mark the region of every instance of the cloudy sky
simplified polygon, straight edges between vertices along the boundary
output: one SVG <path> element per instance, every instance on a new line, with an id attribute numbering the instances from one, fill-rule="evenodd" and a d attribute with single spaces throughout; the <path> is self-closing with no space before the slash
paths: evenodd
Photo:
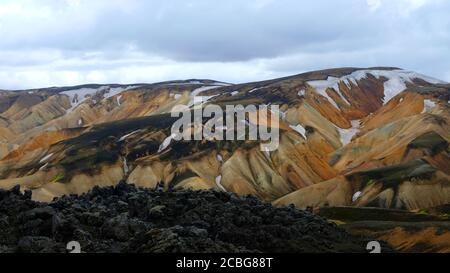
<path id="1" fill-rule="evenodd" d="M 450 81 L 450 0 L 440 0 L 236 0 L 218 1 L 210 0 L 0 0 L 0 89 L 14 89 L 86 83 L 120 83 L 151 82 L 176 79 L 207 78 L 237 83 L 271 78 L 331 67 L 354 66 L 358 67 L 379 66 L 394 66 L 416 71 L 445 80 Z"/>

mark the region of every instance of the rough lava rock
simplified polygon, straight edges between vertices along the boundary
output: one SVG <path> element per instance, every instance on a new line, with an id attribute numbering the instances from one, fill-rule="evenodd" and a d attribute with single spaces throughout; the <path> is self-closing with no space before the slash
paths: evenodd
<path id="1" fill-rule="evenodd" d="M 95 187 L 89 192 L 80 196 L 72 195 L 59 198 L 50 203 L 33 202 L 29 193 L 21 194 L 19 186 L 8 191 L 0 190 L 0 252 L 66 252 L 66 244 L 71 241 L 79 241 L 83 252 L 132 252 L 165 253 L 184 252 L 188 253 L 261 252 L 366 252 L 365 246 L 370 239 L 350 235 L 325 219 L 310 212 L 296 209 L 292 206 L 276 208 L 251 196 L 241 197 L 231 193 L 211 191 L 172 190 L 166 191 L 159 189 L 152 190 L 140 188 L 121 182 L 117 186 L 103 188 Z"/>

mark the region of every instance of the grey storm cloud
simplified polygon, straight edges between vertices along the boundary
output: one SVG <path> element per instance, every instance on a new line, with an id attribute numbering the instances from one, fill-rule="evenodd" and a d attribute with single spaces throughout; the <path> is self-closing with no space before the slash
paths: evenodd
<path id="1" fill-rule="evenodd" d="M 317 0 L 313 1 L 283 0 L 226 1 L 198 0 L 145 1 L 135 0 L 44 0 L 40 1 L 22 0 L 2 0 L 0 6 L 0 88 L 77 83 L 85 81 L 148 81 L 198 77 L 239 82 L 299 73 L 308 70 L 344 66 L 370 66 L 381 65 L 401 67 L 414 70 L 450 81 L 450 16 L 450 1 L 440 0 Z"/>

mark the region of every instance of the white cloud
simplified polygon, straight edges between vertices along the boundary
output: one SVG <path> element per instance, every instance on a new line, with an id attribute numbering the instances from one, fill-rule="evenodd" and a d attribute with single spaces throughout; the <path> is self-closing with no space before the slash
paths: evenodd
<path id="1" fill-rule="evenodd" d="M 0 0 L 0 88 L 18 88 L 77 84 L 91 82 L 117 82 L 121 83 L 144 82 L 189 78 L 207 78 L 235 82 L 264 79 L 330 67 L 353 66 L 396 66 L 418 71 L 445 80 L 450 80 L 448 65 L 450 61 L 450 18 L 448 14 L 450 1 L 440 0 L 345 0 L 335 1 L 323 0 L 309 1 L 287 0 L 283 1 L 263 0 L 244 1 L 236 0 L 218 1 L 213 4 L 207 0 L 175 0 L 171 1 L 155 0 L 63 0 Z"/>

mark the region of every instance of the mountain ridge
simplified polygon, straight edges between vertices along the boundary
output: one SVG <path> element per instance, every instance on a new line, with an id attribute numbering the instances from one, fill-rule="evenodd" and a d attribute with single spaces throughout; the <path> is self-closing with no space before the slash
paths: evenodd
<path id="1" fill-rule="evenodd" d="M 114 184 L 125 177 L 123 162 L 126 158 L 131 168 L 127 176 L 135 183 L 152 186 L 164 180 L 168 183 L 188 169 L 191 174 L 177 183 L 179 187 L 221 188 L 225 184 L 232 191 L 255 194 L 271 202 L 296 190 L 335 178 L 346 168 L 359 168 L 363 170 L 369 166 L 379 167 L 402 163 L 405 159 L 400 157 L 409 143 L 420 136 L 414 132 L 407 133 L 411 136 L 405 139 L 402 134 L 389 136 L 395 143 L 405 143 L 386 160 L 377 159 L 378 155 L 387 152 L 373 150 L 378 139 L 385 136 L 376 130 L 391 122 L 401 132 L 414 124 L 413 128 L 425 124 L 435 133 L 448 143 L 448 125 L 439 125 L 436 117 L 448 120 L 448 86 L 434 79 L 412 72 L 392 67 L 356 68 L 349 67 L 308 72 L 272 80 L 231 85 L 211 80 L 201 81 L 194 79 L 183 81 L 171 81 L 146 85 L 82 85 L 71 87 L 60 87 L 57 92 L 40 89 L 8 92 L 19 98 L 9 100 L 8 95 L 0 96 L 0 129 L 3 133 L 0 139 L 0 187 L 29 180 L 38 180 L 45 185 L 55 187 L 52 182 L 59 172 L 72 174 L 73 170 L 62 171 L 61 166 L 67 162 L 68 140 L 99 132 L 102 137 L 92 139 L 96 144 L 107 145 L 99 150 L 87 143 L 79 144 L 91 150 L 85 154 L 99 158 L 98 152 L 110 158 L 106 161 L 109 165 L 100 167 L 112 169 L 106 183 Z M 203 86 L 211 86 L 201 93 L 206 103 L 225 104 L 279 104 L 282 130 L 280 150 L 268 160 L 249 143 L 189 144 L 183 150 L 176 142 L 159 156 L 157 149 L 169 133 L 170 122 L 158 128 L 159 119 L 166 120 L 173 106 L 192 103 L 195 93 Z M 210 150 L 226 159 L 222 164 L 211 156 L 203 164 L 212 164 L 209 168 L 222 171 L 203 172 L 192 162 L 185 162 L 177 167 L 161 166 L 161 155 L 176 153 L 177 148 L 200 157 L 202 149 Z M 353 154 L 357 149 L 367 151 L 366 144 L 360 146 L 356 140 L 368 142 L 373 152 L 364 158 L 356 165 Z M 429 159 L 440 170 L 448 174 L 444 161 L 448 156 L 444 148 L 441 154 Z M 82 175 L 80 185 L 100 179 Z M 235 168 L 234 160 L 247 162 L 247 169 Z M 149 172 L 155 181 L 141 181 Z M 50 189 L 59 193 L 67 184 L 56 183 L 60 189 Z M 229 181 L 229 177 L 242 177 L 242 182 Z M 225 151 L 212 147 L 223 144 L 228 145 Z M 141 120 L 144 125 L 135 127 L 133 119 Z M 112 144 L 113 139 L 127 138 L 119 144 Z M 263 177 L 256 176 L 255 167 L 264 173 Z M 57 158 L 56 147 L 61 151 L 67 150 Z M 73 179 L 73 175 L 64 175 L 65 179 L 60 180 Z M 78 186 L 71 186 L 68 192 L 76 190 Z M 170 154 L 168 162 L 177 158 Z M 50 155 L 48 162 L 40 160 Z M 412 116 L 417 120 L 407 122 Z M 215 182 L 220 175 L 222 182 Z M 267 186 L 257 185 L 263 181 Z M 419 155 L 410 155 L 411 160 Z M 157 164 L 149 169 L 147 165 Z M 106 142 L 100 138 L 110 138 Z M 35 191 L 42 192 L 38 186 Z"/>
<path id="2" fill-rule="evenodd" d="M 155 82 L 112 83 L 89 83 L 74 85 L 52 86 L 42 87 L 36 88 L 14 89 L 0 89 L 0 91 L 11 92 L 18 92 L 42 90 L 51 89 L 74 89 L 88 87 L 97 87 L 106 86 L 117 87 L 144 85 L 146 86 L 151 85 L 160 85 L 174 83 L 186 83 L 194 81 L 203 82 L 205 83 L 210 82 L 214 82 L 233 85 L 237 85 L 252 84 L 268 82 L 279 80 L 283 80 L 315 73 L 327 73 L 328 71 L 345 70 L 407 70 L 399 67 L 381 66 L 375 66 L 373 67 L 338 67 L 305 72 L 300 73 L 266 80 L 258 80 L 238 83 L 234 83 L 222 81 L 211 79 L 204 79 L 196 78 L 186 79 L 170 80 Z"/>

